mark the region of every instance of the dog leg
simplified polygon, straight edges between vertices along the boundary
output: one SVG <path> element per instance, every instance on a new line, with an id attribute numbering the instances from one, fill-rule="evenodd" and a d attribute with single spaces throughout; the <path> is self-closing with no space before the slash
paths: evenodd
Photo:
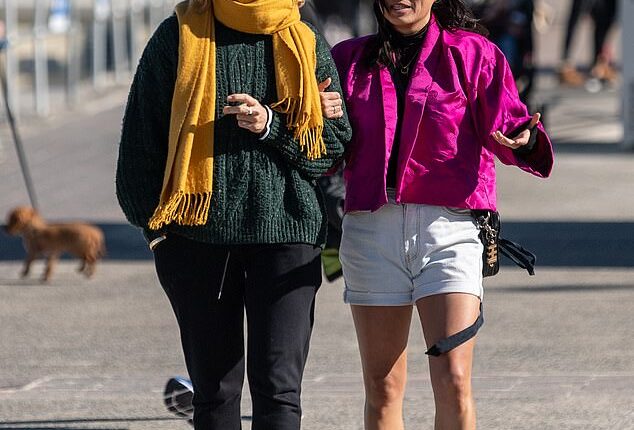
<path id="1" fill-rule="evenodd" d="M 21 275 L 22 278 L 26 278 L 29 275 L 32 262 L 36 259 L 36 254 L 32 252 L 28 252 L 26 257 L 24 261 L 24 266 Z"/>
<path id="2" fill-rule="evenodd" d="M 47 282 L 49 281 L 56 263 L 58 259 L 58 254 L 52 253 L 48 257 L 45 270 L 43 277 L 43 282 Z"/>
<path id="3" fill-rule="evenodd" d="M 85 262 L 85 268 L 84 273 L 87 278 L 91 278 L 94 274 L 95 270 L 95 262 L 90 260 L 86 261 Z"/>

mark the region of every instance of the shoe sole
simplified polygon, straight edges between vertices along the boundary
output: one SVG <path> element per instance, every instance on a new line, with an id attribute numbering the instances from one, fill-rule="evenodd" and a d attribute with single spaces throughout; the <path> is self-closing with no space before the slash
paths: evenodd
<path id="1" fill-rule="evenodd" d="M 165 388 L 163 397 L 165 405 L 169 411 L 179 417 L 185 418 L 191 421 L 193 418 L 193 406 L 192 402 L 193 398 L 193 387 L 191 383 L 188 379 L 180 377 L 175 377 L 168 380 Z"/>

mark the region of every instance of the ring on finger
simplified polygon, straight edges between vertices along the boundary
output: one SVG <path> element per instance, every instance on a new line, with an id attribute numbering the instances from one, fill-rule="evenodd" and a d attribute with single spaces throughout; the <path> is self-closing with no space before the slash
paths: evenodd
<path id="1" fill-rule="evenodd" d="M 252 107 L 248 106 L 250 107 L 247 107 L 248 111 L 247 109 L 247 115 L 249 116 L 253 115 L 253 111 Z"/>

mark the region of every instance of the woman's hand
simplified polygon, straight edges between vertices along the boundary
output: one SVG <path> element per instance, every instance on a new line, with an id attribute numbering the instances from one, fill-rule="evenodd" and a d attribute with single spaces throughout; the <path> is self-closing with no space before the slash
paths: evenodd
<path id="1" fill-rule="evenodd" d="M 268 119 L 268 113 L 265 107 L 262 106 L 259 101 L 247 94 L 233 94 L 227 97 L 227 102 L 238 105 L 225 106 L 223 110 L 223 114 L 228 115 L 236 115 L 238 126 L 257 134 L 263 133 L 266 127 Z"/>
<path id="2" fill-rule="evenodd" d="M 532 118 L 527 128 L 518 134 L 515 138 L 511 139 L 505 136 L 499 131 L 492 133 L 492 137 L 500 144 L 508 147 L 512 149 L 517 149 L 529 143 L 530 135 L 530 131 L 536 126 L 539 121 L 541 117 L 541 113 L 535 113 Z"/>
<path id="3" fill-rule="evenodd" d="M 337 119 L 342 117 L 344 113 L 342 108 L 343 102 L 339 93 L 337 92 L 327 92 L 325 91 L 332 83 L 332 78 L 327 78 L 326 80 L 318 84 L 320 95 L 323 116 L 327 119 Z"/>

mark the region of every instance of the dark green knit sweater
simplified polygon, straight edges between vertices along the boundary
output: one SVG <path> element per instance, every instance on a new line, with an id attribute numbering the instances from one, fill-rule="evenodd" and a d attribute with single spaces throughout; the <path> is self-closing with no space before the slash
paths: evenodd
<path id="1" fill-rule="evenodd" d="M 241 33 L 216 23 L 217 60 L 217 91 L 212 204 L 206 226 L 193 227 L 170 224 L 162 230 L 183 235 L 195 240 L 217 244 L 302 243 L 321 245 L 325 239 L 326 222 L 321 195 L 316 185 L 316 179 L 323 175 L 342 157 L 345 144 L 351 139 L 351 129 L 346 116 L 337 120 L 325 120 L 323 135 L 327 153 L 322 159 L 308 160 L 287 128 L 285 114 L 274 113 L 270 133 L 266 139 L 258 140 L 259 136 L 238 127 L 234 115 L 222 116 L 227 96 L 234 93 L 248 93 L 263 104 L 273 104 L 277 97 L 271 36 Z M 121 208 L 131 223 L 142 228 L 149 239 L 158 235 L 146 227 L 159 201 L 167 154 L 171 104 L 178 64 L 179 31 L 177 18 L 173 16 L 163 22 L 149 41 L 139 64 L 131 89 L 123 123 L 117 170 L 116 189 Z M 331 76 L 334 82 L 328 90 L 341 92 L 338 75 L 327 44 L 321 36 L 317 34 L 317 78 L 320 82 Z"/>

